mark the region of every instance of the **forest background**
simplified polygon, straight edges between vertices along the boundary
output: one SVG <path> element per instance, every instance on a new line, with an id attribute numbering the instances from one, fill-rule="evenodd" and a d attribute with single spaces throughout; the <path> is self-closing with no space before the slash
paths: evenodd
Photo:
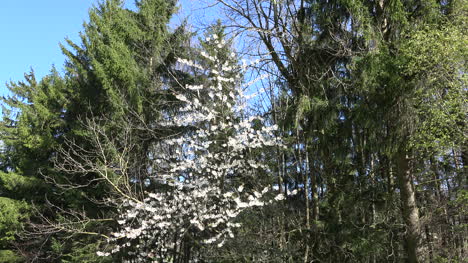
<path id="1" fill-rule="evenodd" d="M 467 1 L 385 1 L 245 0 L 181 1 L 182 12 L 177 15 L 177 1 L 143 0 L 128 4 L 118 0 L 98 1 L 89 11 L 89 16 L 78 39 L 65 39 L 59 47 L 65 56 L 64 67 L 39 76 L 32 71 L 25 73 L 24 78 L 6 83 L 10 92 L 3 96 L 2 108 L 0 170 L 0 262 L 463 262 L 467 257 L 467 170 L 468 156 L 466 116 Z"/>

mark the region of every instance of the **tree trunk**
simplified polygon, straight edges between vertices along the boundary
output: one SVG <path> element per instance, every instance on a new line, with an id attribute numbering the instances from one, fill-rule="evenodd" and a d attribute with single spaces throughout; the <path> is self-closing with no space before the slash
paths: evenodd
<path id="1" fill-rule="evenodd" d="M 430 229 L 428 225 L 425 225 L 425 232 L 426 240 L 429 252 L 429 261 L 430 263 L 434 262 L 433 259 L 433 252 L 432 239 L 432 235 L 430 231 Z"/>
<path id="2" fill-rule="evenodd" d="M 308 257 L 310 248 L 309 243 L 310 238 L 309 238 L 311 226 L 310 221 L 310 200 L 309 191 L 308 178 L 309 180 L 308 170 L 309 166 L 308 161 L 308 157 L 307 146 L 305 142 L 301 140 L 302 137 L 298 127 L 296 130 L 298 153 L 298 169 L 301 173 L 304 186 L 305 204 L 305 216 L 306 232 L 307 230 L 306 237 L 306 244 L 304 256 L 304 263 L 309 262 Z M 303 145 L 305 154 L 304 158 L 302 158 L 301 144 Z M 303 167 L 304 163 L 307 166 Z"/>
<path id="3" fill-rule="evenodd" d="M 397 159 L 398 170 L 397 173 L 400 189 L 400 194 L 402 205 L 402 211 L 406 228 L 405 237 L 405 248 L 407 255 L 407 262 L 412 263 L 418 262 L 418 257 L 417 253 L 418 247 L 420 222 L 419 221 L 419 213 L 416 201 L 415 192 L 413 186 L 410 165 L 406 151 L 398 152 Z"/>
<path id="4" fill-rule="evenodd" d="M 319 219 L 319 192 L 318 194 L 319 189 L 317 181 L 318 173 L 314 166 L 312 166 L 310 170 L 311 176 L 311 184 L 312 194 L 313 204 L 312 213 L 312 217 L 314 221 L 318 221 Z M 311 165 L 313 165 L 313 163 L 311 164 L 311 162 L 309 159 L 309 165 Z M 309 156 L 310 158 L 310 153 Z"/>

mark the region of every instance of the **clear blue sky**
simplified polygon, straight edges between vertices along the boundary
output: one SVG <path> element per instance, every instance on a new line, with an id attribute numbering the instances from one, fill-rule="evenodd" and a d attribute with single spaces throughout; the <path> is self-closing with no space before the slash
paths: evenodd
<path id="1" fill-rule="evenodd" d="M 23 80 L 23 74 L 33 68 L 38 79 L 48 73 L 54 64 L 60 73 L 63 68 L 64 58 L 59 47 L 59 43 L 64 41 L 66 36 L 75 42 L 79 42 L 79 33 L 82 29 L 83 22 L 88 19 L 88 9 L 98 0 L 3 0 L 0 7 L 0 96 L 7 94 L 5 82 Z M 183 0 L 178 2 L 183 6 L 182 14 L 187 15 L 199 11 L 199 0 Z M 176 16 L 173 23 L 178 23 L 182 18 Z M 134 0 L 127 0 L 127 6 L 131 6 Z"/>
<path id="2" fill-rule="evenodd" d="M 6 90 L 5 83 L 11 80 L 16 81 L 23 79 L 23 74 L 33 68 L 39 78 L 50 71 L 52 64 L 56 65 L 57 69 L 61 70 L 64 60 L 59 47 L 59 42 L 63 42 L 64 38 L 68 37 L 74 41 L 78 41 L 78 34 L 82 27 L 83 22 L 87 17 L 88 10 L 96 0 L 7 0 L 1 2 L 0 9 L 0 33 L 1 37 L 0 46 L 0 95 L 6 94 Z"/>

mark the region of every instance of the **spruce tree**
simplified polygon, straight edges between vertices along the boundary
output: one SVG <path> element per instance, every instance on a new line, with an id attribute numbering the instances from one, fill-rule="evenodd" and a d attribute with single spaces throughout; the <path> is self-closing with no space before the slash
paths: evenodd
<path id="1" fill-rule="evenodd" d="M 13 95 L 4 99 L 5 111 L 2 132 L 3 143 L 1 185 L 2 194 L 17 200 L 24 200 L 34 208 L 22 237 L 28 236 L 32 241 L 22 240 L 20 248 L 27 257 L 37 257 L 50 262 L 57 260 L 76 262 L 86 259 L 92 262 L 104 260 L 92 256 L 95 252 L 99 236 L 109 231 L 107 218 L 111 217 L 113 209 L 111 203 L 101 203 L 113 195 L 113 188 L 100 182 L 97 172 L 82 173 L 64 169 L 63 153 L 74 153 L 78 150 L 94 150 L 88 139 L 93 134 L 89 127 L 90 120 L 103 131 L 103 136 L 117 140 L 130 136 L 137 147 L 132 152 L 130 182 L 124 182 L 117 174 L 113 174 L 112 182 L 134 185 L 130 191 L 135 195 L 147 174 L 149 138 L 147 131 L 140 129 L 142 124 L 154 125 L 163 110 L 161 105 L 166 105 L 168 97 L 165 91 L 171 71 L 171 63 L 175 62 L 173 53 L 182 52 L 178 45 L 185 37 L 185 32 L 182 28 L 170 33 L 167 24 L 175 9 L 175 2 L 152 0 L 136 1 L 136 11 L 123 9 L 123 1 L 100 1 L 90 12 L 90 23 L 85 23 L 80 45 L 67 40 L 70 50 L 62 45 L 62 50 L 67 57 L 65 76 L 61 76 L 54 70 L 37 83 L 33 74 L 26 75 L 26 82 L 12 83 L 10 89 Z M 120 131 L 118 125 L 130 119 L 132 127 L 130 134 Z M 23 218 L 22 223 L 27 223 L 23 216 L 13 215 L 12 220 Z M 11 231 L 18 228 L 18 224 L 10 224 Z M 114 150 L 121 151 L 124 144 L 119 144 Z M 104 160 L 94 157 L 93 161 L 98 164 Z"/>

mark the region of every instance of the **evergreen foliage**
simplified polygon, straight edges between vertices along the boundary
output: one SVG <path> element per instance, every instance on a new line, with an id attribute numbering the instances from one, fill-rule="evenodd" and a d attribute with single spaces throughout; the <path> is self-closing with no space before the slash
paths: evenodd
<path id="1" fill-rule="evenodd" d="M 468 170 L 466 65 L 468 50 L 465 0 L 421 1 L 216 0 L 227 20 L 220 20 L 199 34 L 206 36 L 196 39 L 185 25 L 170 29 L 171 16 L 177 11 L 176 1 L 156 0 L 136 0 L 134 10 L 125 9 L 123 0 L 102 0 L 90 9 L 79 44 L 68 40 L 61 48 L 67 59 L 63 76 L 53 67 L 47 76 L 37 80 L 32 69 L 23 81 L 7 83 L 12 95 L 2 98 L 3 119 L 0 128 L 0 262 L 117 262 L 154 259 L 171 262 L 460 262 L 467 258 L 466 177 Z M 248 70 L 267 75 L 259 85 L 267 91 L 260 98 L 249 100 L 242 96 L 242 79 L 253 80 L 238 67 L 241 54 L 261 59 Z M 236 53 L 236 41 L 258 46 Z"/>

